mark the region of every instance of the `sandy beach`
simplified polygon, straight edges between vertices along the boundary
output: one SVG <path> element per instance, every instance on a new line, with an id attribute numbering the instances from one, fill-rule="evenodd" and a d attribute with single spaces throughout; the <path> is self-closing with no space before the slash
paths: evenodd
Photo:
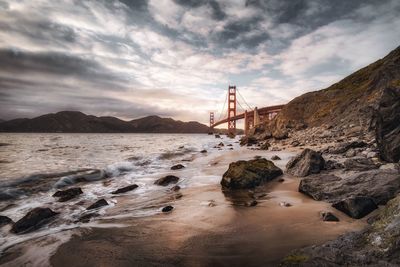
<path id="1" fill-rule="evenodd" d="M 75 201 L 62 203 L 55 202 L 51 192 L 32 196 L 33 205 L 48 206 L 60 213 L 55 221 L 40 229 L 26 235 L 7 235 L 0 262 L 4 266 L 221 266 L 276 266 L 292 250 L 323 243 L 336 238 L 341 234 L 362 229 L 366 224 L 366 219 L 355 220 L 333 209 L 330 204 L 312 199 L 298 192 L 300 179 L 287 174 L 251 190 L 223 191 L 220 184 L 221 178 L 231 162 L 259 157 L 270 159 L 274 154 L 282 158 L 273 162 L 284 171 L 286 162 L 301 150 L 294 148 L 279 151 L 259 150 L 255 147 L 240 147 L 236 139 L 223 138 L 218 140 L 212 136 L 204 139 L 208 147 L 208 153 L 199 153 L 201 148 L 163 152 L 159 155 L 154 153 L 153 165 L 141 165 L 125 174 L 119 174 L 118 168 L 127 168 L 128 161 L 110 165 L 114 173 L 113 177 L 87 183 L 77 183 L 85 193 Z M 109 205 L 96 211 L 90 222 L 77 222 L 80 216 L 88 213 L 85 208 L 99 198 L 106 198 Z M 173 185 L 162 187 L 153 184 L 156 179 L 170 174 L 180 177 L 178 184 L 182 189 L 175 191 L 171 190 Z M 131 182 L 138 183 L 139 188 L 124 194 L 113 195 L 109 192 Z M 321 211 L 333 211 L 339 218 L 341 222 L 323 222 L 320 215 Z M 22 215 L 29 207 L 25 201 L 4 210 L 11 216 L 14 210 Z M 178 170 L 170 170 L 170 165 L 183 162 L 185 168 Z M 170 212 L 164 213 L 160 210 L 168 204 L 175 208 Z M 6 226 L 3 230 L 5 235 L 10 227 Z M 216 146 L 222 141 L 226 146 Z M 115 152 L 117 156 L 120 150 L 117 146 Z M 144 174 L 138 177 L 140 169 Z M 177 143 L 171 143 L 176 149 Z"/>
<path id="2" fill-rule="evenodd" d="M 365 220 L 356 221 L 336 212 L 341 222 L 323 222 L 320 218 L 319 211 L 333 211 L 329 204 L 315 201 L 299 193 L 298 188 L 299 179 L 284 174 L 284 183 L 274 181 L 253 191 L 243 191 L 233 194 L 223 194 L 219 184 L 182 189 L 178 198 L 174 192 L 159 201 L 158 205 L 172 204 L 175 208 L 171 213 L 139 218 L 117 218 L 103 219 L 105 223 L 122 224 L 126 227 L 106 228 L 92 228 L 75 232 L 69 241 L 59 247 L 51 259 L 51 265 L 56 266 L 243 266 L 276 266 L 282 258 L 292 250 L 314 244 L 320 244 L 346 232 L 361 229 L 365 224 Z M 227 152 L 214 158 L 195 159 L 192 163 L 197 168 L 184 171 L 193 173 L 202 172 L 212 175 L 222 175 L 231 161 L 251 158 L 258 155 L 268 158 L 275 153 L 284 159 L 276 163 L 283 167 L 291 153 L 284 152 L 272 152 L 252 151 L 244 148 L 239 151 Z M 111 217 L 123 214 L 124 207 L 132 205 L 136 202 L 128 197 L 119 197 L 117 206 L 105 215 Z M 244 206 L 247 202 L 255 198 L 259 204 L 254 207 Z M 282 207 L 281 202 L 291 203 L 291 207 Z"/>

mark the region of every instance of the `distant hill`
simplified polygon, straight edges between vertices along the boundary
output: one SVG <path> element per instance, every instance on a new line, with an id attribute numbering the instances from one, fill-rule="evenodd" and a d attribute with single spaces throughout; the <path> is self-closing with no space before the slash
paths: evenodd
<path id="1" fill-rule="evenodd" d="M 60 111 L 62 112 L 48 114 L 30 119 L 16 119 L 3 122 L 0 123 L 0 132 L 49 132 L 53 133 L 57 132 L 74 133 L 208 133 L 209 127 L 203 124 L 196 122 L 187 122 L 177 121 L 170 118 L 163 118 L 156 116 L 150 116 L 130 121 L 126 121 L 113 117 L 98 117 L 91 115 L 87 115 L 81 112 L 75 111 Z"/>
<path id="2" fill-rule="evenodd" d="M 295 129 L 325 125 L 327 127 L 348 127 L 348 125 L 357 125 L 361 127 L 366 131 L 371 131 L 373 122 L 373 113 L 376 108 L 383 91 L 387 86 L 400 86 L 400 46 L 383 58 L 359 70 L 340 81 L 323 90 L 306 93 L 294 99 L 284 106 L 282 110 L 270 124 L 271 130 L 276 131 L 295 128 Z"/>

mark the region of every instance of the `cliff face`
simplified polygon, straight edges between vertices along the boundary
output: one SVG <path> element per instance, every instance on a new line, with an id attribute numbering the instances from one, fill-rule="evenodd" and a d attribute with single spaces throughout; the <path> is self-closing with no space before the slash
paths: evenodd
<path id="1" fill-rule="evenodd" d="M 162 118 L 155 116 L 151 116 L 131 121 L 124 121 L 114 117 L 98 117 L 75 111 L 64 111 L 53 114 L 48 114 L 31 119 L 16 119 L 0 123 L 0 132 L 55 132 L 78 133 L 207 133 L 210 129 L 205 125 L 196 122 L 188 122 L 176 121 L 170 118 Z"/>
<path id="2" fill-rule="evenodd" d="M 325 89 L 304 94 L 290 101 L 269 125 L 271 131 L 280 131 L 293 128 L 298 129 L 309 127 L 324 126 L 328 128 L 349 125 L 361 126 L 365 130 L 370 131 L 373 123 L 372 111 L 376 108 L 383 90 L 389 86 L 400 86 L 400 46 L 385 57 L 361 69 L 340 81 Z"/>

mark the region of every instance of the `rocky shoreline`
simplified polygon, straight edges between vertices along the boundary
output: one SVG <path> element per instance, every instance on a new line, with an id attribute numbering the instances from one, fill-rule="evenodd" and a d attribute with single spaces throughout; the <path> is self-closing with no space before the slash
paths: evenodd
<path id="1" fill-rule="evenodd" d="M 255 145 L 262 149 L 280 150 L 301 149 L 300 153 L 287 164 L 285 172 L 301 178 L 298 191 L 316 200 L 331 203 L 336 210 L 356 219 L 362 218 L 379 208 L 377 215 L 369 219 L 370 226 L 359 232 L 344 235 L 335 240 L 319 246 L 313 246 L 298 250 L 287 256 L 281 263 L 285 266 L 398 266 L 399 262 L 400 241 L 398 231 L 400 211 L 400 88 L 388 87 L 383 92 L 373 117 L 374 124 L 367 129 L 359 125 L 342 123 L 334 127 L 325 124 L 314 127 L 286 128 L 274 129 L 274 125 L 262 125 L 257 128 L 248 136 L 242 139 L 241 144 L 250 146 Z"/>

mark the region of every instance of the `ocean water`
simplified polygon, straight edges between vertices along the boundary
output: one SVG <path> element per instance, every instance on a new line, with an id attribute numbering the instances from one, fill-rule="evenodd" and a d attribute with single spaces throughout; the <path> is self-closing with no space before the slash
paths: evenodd
<path id="1" fill-rule="evenodd" d="M 340 215 L 340 223 L 332 225 L 321 221 L 318 211 L 325 210 L 332 211 L 330 204 L 314 201 L 298 192 L 299 179 L 286 174 L 282 176 L 285 182 L 273 181 L 253 190 L 240 192 L 223 192 L 220 186 L 221 177 L 232 161 L 247 160 L 260 156 L 269 159 L 276 154 L 282 159 L 274 162 L 281 170 L 295 153 L 288 151 L 258 150 L 254 147 L 239 147 L 239 135 L 234 139 L 203 134 L 2 134 L 0 136 L 0 214 L 17 221 L 35 207 L 48 207 L 59 214 L 44 226 L 29 233 L 15 234 L 10 232 L 11 225 L 0 227 L 0 266 L 52 266 L 52 259 L 64 266 L 75 266 L 66 262 L 87 258 L 87 241 L 100 250 L 98 255 L 93 256 L 94 263 L 87 266 L 103 265 L 107 262 L 115 264 L 121 260 L 118 253 L 101 253 L 102 242 L 112 242 L 104 249 L 130 250 L 127 254 L 135 260 L 144 260 L 149 255 L 160 262 L 166 260 L 164 251 L 172 251 L 168 258 L 193 259 L 193 265 L 212 266 L 212 260 L 239 266 L 252 261 L 254 266 L 266 265 L 265 262 L 275 263 L 290 250 L 322 242 L 354 229 L 360 229 L 362 224 Z M 80 186 L 84 194 L 66 202 L 59 202 L 52 196 L 57 190 Z M 156 179 L 170 174 L 178 176 L 179 192 L 171 190 L 174 185 L 164 186 L 153 185 Z M 111 194 L 117 189 L 132 184 L 139 185 L 135 190 L 119 195 Z M 105 199 L 109 204 L 97 210 L 86 210 L 89 206 L 100 199 Z M 161 210 L 167 205 L 175 207 L 172 213 L 163 214 Z M 88 223 L 79 221 L 80 217 L 96 214 Z M 178 170 L 170 170 L 174 164 L 183 164 L 185 168 Z M 249 207 L 247 203 L 255 199 L 259 202 L 255 207 Z M 198 258 L 192 258 L 193 250 L 200 254 Z M 282 206 L 283 201 L 291 203 L 291 207 Z M 123 242 L 127 246 L 121 247 L 119 242 Z M 233 254 L 240 257 L 226 257 Z M 208 153 L 200 153 L 204 148 Z M 205 261 L 199 264 L 198 259 Z M 94 241 L 91 234 L 96 236 Z"/>
<path id="2" fill-rule="evenodd" d="M 8 216 L 15 221 L 24 216 L 27 212 L 36 207 L 49 207 L 60 214 L 52 225 L 30 234 L 18 236 L 9 233 L 7 228 L 1 229 L 0 252 L 9 247 L 27 240 L 81 226 L 77 221 L 83 215 L 87 214 L 86 207 L 100 198 L 106 198 L 110 205 L 98 212 L 102 215 L 119 201 L 110 192 L 134 183 L 140 186 L 133 191 L 131 198 L 136 200 L 135 204 L 124 208 L 124 212 L 115 216 L 127 216 L 131 217 L 149 216 L 160 212 L 160 207 L 165 204 L 165 196 L 169 194 L 164 187 L 154 185 L 155 179 L 171 173 L 171 166 L 180 163 L 188 167 L 194 159 L 210 158 L 233 148 L 239 149 L 238 139 L 216 138 L 212 135 L 200 134 L 39 134 L 1 133 L 0 138 L 0 215 Z M 221 176 L 200 174 L 194 166 L 187 171 L 178 183 L 182 188 L 220 183 Z M 58 190 L 67 188 L 69 186 L 80 186 L 84 193 L 79 198 L 61 203 L 51 196 Z M 221 148 L 214 147 L 222 141 L 226 145 Z M 200 153 L 204 148 L 208 153 Z M 198 179 L 188 179 L 194 177 L 202 177 Z"/>

